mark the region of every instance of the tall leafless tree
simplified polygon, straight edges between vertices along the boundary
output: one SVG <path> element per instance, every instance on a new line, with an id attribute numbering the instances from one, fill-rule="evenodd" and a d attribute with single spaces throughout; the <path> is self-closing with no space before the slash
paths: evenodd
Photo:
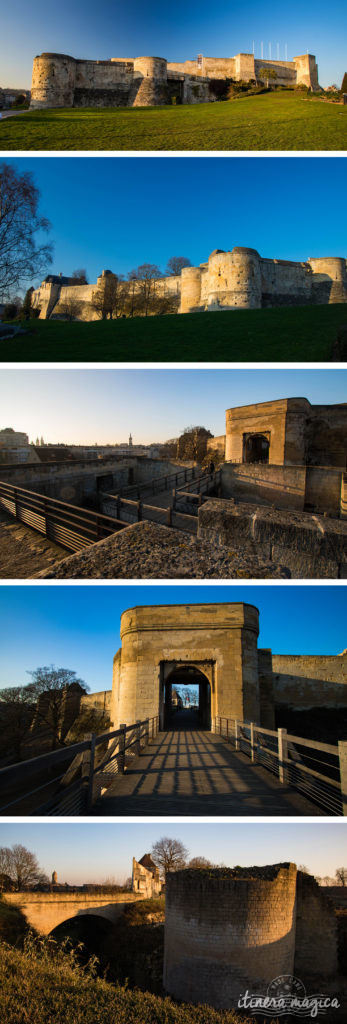
<path id="1" fill-rule="evenodd" d="M 188 853 L 187 849 L 181 841 L 174 839 L 170 837 L 164 836 L 154 843 L 152 847 L 151 853 L 154 861 L 164 875 L 168 872 L 179 870 L 185 867 L 187 861 Z"/>
<path id="2" fill-rule="evenodd" d="M 166 272 L 165 272 L 167 276 L 178 276 L 183 268 L 192 266 L 191 262 L 188 258 L 180 256 L 174 256 L 169 259 L 167 263 Z"/>
<path id="3" fill-rule="evenodd" d="M 20 173 L 7 163 L 1 163 L 0 168 L 0 296 L 4 298 L 12 293 L 18 287 L 35 276 L 46 272 L 48 266 L 52 261 L 52 244 L 41 240 L 42 233 L 47 233 L 50 229 L 50 222 L 39 213 L 40 194 L 30 172 Z"/>

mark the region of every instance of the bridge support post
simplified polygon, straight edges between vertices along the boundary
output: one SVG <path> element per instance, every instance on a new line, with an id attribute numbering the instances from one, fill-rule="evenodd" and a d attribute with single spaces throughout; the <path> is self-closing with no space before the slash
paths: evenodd
<path id="1" fill-rule="evenodd" d="M 95 734 L 91 734 L 91 740 L 89 762 L 89 776 L 88 783 L 86 805 L 87 803 L 87 813 L 91 809 L 93 802 L 93 788 L 94 778 L 95 756 L 95 752 L 96 738 Z"/>
<path id="2" fill-rule="evenodd" d="M 142 503 L 139 499 L 137 502 L 137 520 L 138 522 L 142 520 Z"/>
<path id="3" fill-rule="evenodd" d="M 136 748 L 137 756 L 141 755 L 140 754 L 141 748 L 141 720 L 136 720 Z"/>
<path id="4" fill-rule="evenodd" d="M 126 724 L 124 723 L 119 726 L 121 733 L 119 741 L 119 764 L 120 772 L 124 775 L 125 767 L 125 758 L 126 736 Z"/>
<path id="5" fill-rule="evenodd" d="M 338 748 L 340 772 L 341 795 L 342 805 L 342 813 L 345 817 L 347 814 L 347 741 L 338 741 Z"/>
<path id="6" fill-rule="evenodd" d="M 176 507 L 176 488 L 174 488 L 172 492 L 172 508 L 175 509 Z"/>
<path id="7" fill-rule="evenodd" d="M 251 760 L 254 764 L 256 760 L 256 755 L 255 734 L 255 727 L 253 721 L 250 725 L 250 729 L 251 749 Z"/>
<path id="8" fill-rule="evenodd" d="M 84 803 L 87 810 L 91 806 L 93 789 L 94 760 L 95 758 L 95 735 L 91 733 L 87 733 L 83 738 L 89 742 L 88 749 L 84 751 L 82 757 L 81 775 L 82 787 L 82 793 L 84 790 Z"/>
<path id="9" fill-rule="evenodd" d="M 235 751 L 239 751 L 240 749 L 240 738 L 239 723 L 237 719 L 235 719 Z"/>
<path id="10" fill-rule="evenodd" d="M 172 527 L 172 508 L 170 505 L 167 509 L 167 525 L 168 527 Z"/>
<path id="11" fill-rule="evenodd" d="M 288 775 L 287 767 L 288 751 L 287 730 L 283 728 L 278 728 L 278 752 L 279 774 L 279 779 L 280 783 L 285 784 L 287 783 Z"/>

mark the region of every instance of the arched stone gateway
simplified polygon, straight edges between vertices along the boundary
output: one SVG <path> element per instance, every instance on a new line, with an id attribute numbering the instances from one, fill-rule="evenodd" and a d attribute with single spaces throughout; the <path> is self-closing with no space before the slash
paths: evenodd
<path id="1" fill-rule="evenodd" d="M 273 712 L 269 698 L 272 682 L 272 672 L 266 652 L 258 650 L 259 612 L 254 605 L 236 602 L 217 604 L 171 605 L 135 607 L 124 612 L 121 618 L 121 633 L 122 647 L 115 655 L 111 712 L 112 725 L 117 729 L 122 723 L 131 724 L 137 720 L 159 716 L 161 728 L 166 727 L 170 710 L 170 692 L 174 684 L 199 685 L 200 696 L 199 709 L 201 727 L 210 729 L 212 720 L 218 715 L 260 722 L 271 728 L 273 724 Z"/>
<path id="2" fill-rule="evenodd" d="M 169 728 L 187 728 L 211 729 L 211 693 L 213 674 L 213 665 L 208 663 L 198 663 L 185 665 L 167 662 L 162 667 L 162 676 L 160 692 L 160 707 L 159 711 L 160 727 Z M 174 709 L 172 698 L 172 690 L 177 687 L 198 688 L 198 699 L 195 711 L 191 709 L 187 712 Z"/>

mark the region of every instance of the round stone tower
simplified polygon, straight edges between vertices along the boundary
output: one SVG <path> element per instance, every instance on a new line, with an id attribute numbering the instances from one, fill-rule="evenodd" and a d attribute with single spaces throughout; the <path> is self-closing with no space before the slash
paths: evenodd
<path id="1" fill-rule="evenodd" d="M 34 59 L 33 68 L 31 96 L 31 108 L 73 107 L 76 73 L 76 60 L 68 55 L 52 53 L 44 53 Z"/>
<path id="2" fill-rule="evenodd" d="M 236 247 L 230 252 L 222 252 L 217 250 L 211 254 L 208 263 L 208 286 L 207 305 L 209 310 L 243 308 L 260 308 L 262 291 L 261 284 L 260 257 L 256 250 L 246 248 Z"/>
<path id="3" fill-rule="evenodd" d="M 286 863 L 262 867 L 229 869 L 187 870 L 170 873 L 166 875 L 166 896 L 164 973 L 163 982 L 165 990 L 176 999 L 194 1003 L 206 1003 L 218 1009 L 236 1008 L 241 995 L 247 992 L 267 995 L 267 989 L 272 980 L 282 975 L 292 975 L 294 970 L 296 907 L 296 886 L 297 870 L 295 864 Z"/>
<path id="4" fill-rule="evenodd" d="M 308 261 L 313 271 L 313 274 L 318 274 L 327 275 L 331 281 L 331 286 L 328 299 L 329 303 L 343 303 L 347 302 L 347 278 L 346 259 L 339 257 L 328 257 L 324 258 L 313 258 Z"/>
<path id="5" fill-rule="evenodd" d="M 181 274 L 181 294 L 180 313 L 188 313 L 193 311 L 199 309 L 201 297 L 201 271 L 200 267 L 187 267 L 182 269 Z"/>
<path id="6" fill-rule="evenodd" d="M 167 61 L 162 58 L 146 56 L 134 59 L 134 80 L 136 85 L 138 84 L 133 106 L 139 106 L 143 107 L 163 105 L 168 103 L 167 84 Z"/>

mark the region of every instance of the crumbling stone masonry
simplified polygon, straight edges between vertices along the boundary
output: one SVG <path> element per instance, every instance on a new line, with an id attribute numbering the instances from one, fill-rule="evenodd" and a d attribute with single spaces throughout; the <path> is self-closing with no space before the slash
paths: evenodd
<path id="1" fill-rule="evenodd" d="M 256 868 L 212 869 L 207 871 L 187 870 L 167 874 L 164 966 L 163 987 L 174 998 L 194 1003 L 206 1003 L 218 1009 L 236 1008 L 241 994 L 248 992 L 266 996 L 268 987 L 274 979 L 284 975 L 296 975 L 304 985 L 318 973 L 320 982 L 335 975 L 338 969 L 337 932 L 334 911 L 329 899 L 311 876 L 303 876 L 291 862 Z"/>
<path id="2" fill-rule="evenodd" d="M 276 85 L 288 86 L 304 85 L 313 90 L 319 89 L 317 64 L 314 55 L 305 54 L 288 61 L 259 61 L 250 54 L 240 54 L 232 58 L 204 58 L 180 63 L 169 63 L 162 57 L 145 56 L 136 58 L 112 58 L 108 60 L 80 60 L 65 54 L 48 52 L 34 58 L 31 97 L 31 108 L 68 107 L 115 107 L 154 106 L 175 103 L 196 103 L 213 101 L 219 95 L 213 83 L 224 80 L 264 82 L 261 72 L 264 67 L 276 72 Z"/>

